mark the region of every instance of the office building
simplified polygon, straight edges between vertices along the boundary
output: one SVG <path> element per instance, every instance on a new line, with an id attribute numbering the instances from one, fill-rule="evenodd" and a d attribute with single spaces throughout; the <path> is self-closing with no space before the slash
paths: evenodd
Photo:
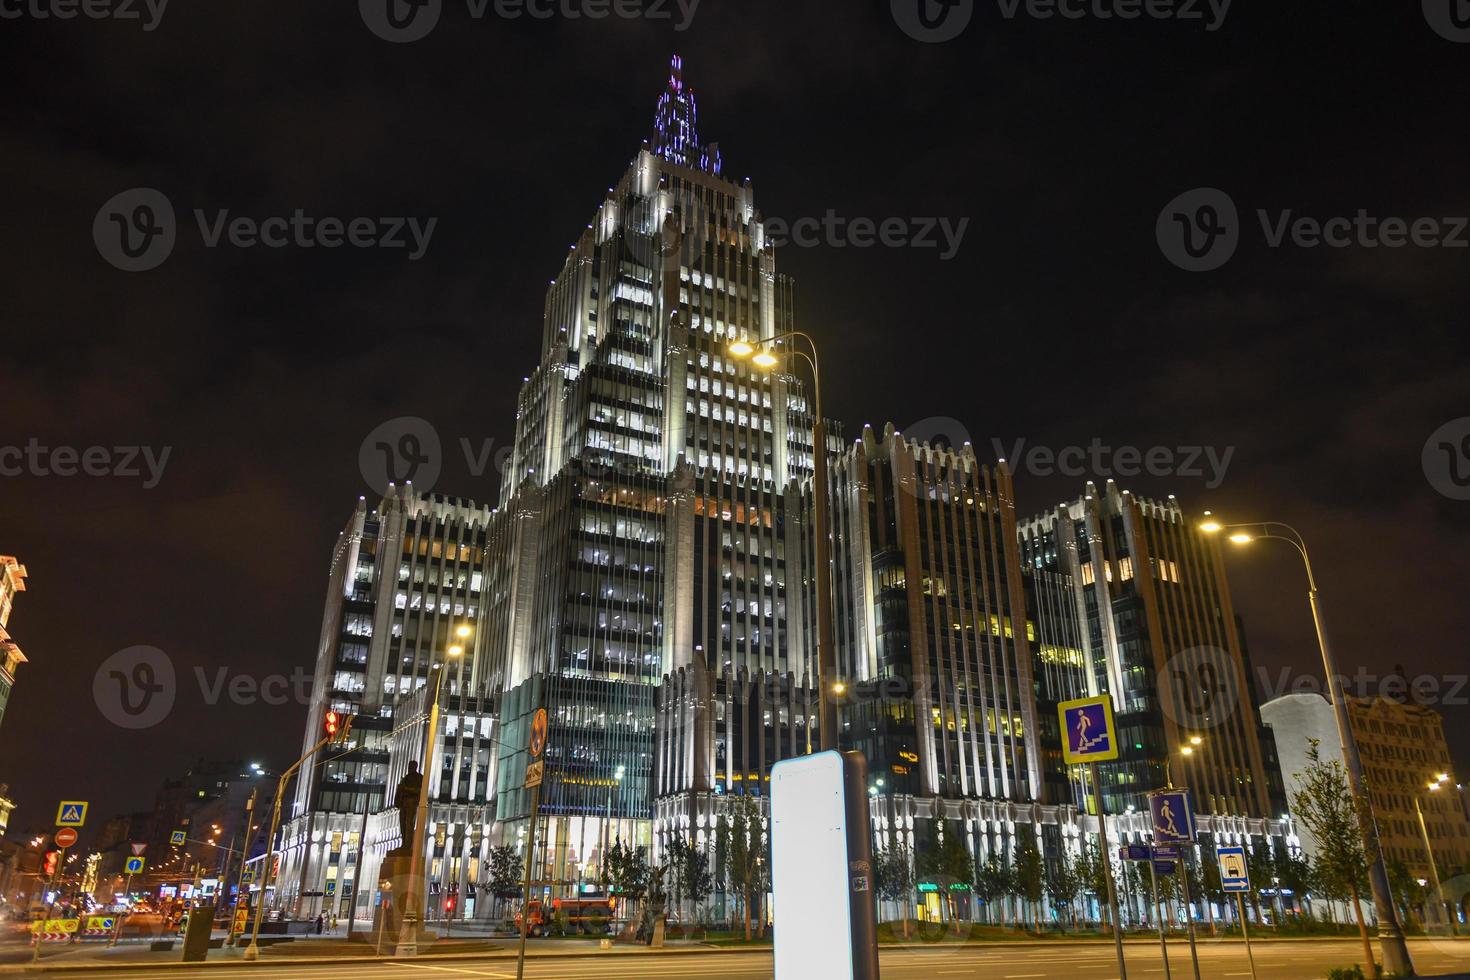
<path id="1" fill-rule="evenodd" d="M 27 662 L 27 658 L 8 631 L 8 627 L 15 597 L 26 588 L 27 569 L 11 556 L 0 555 L 0 721 L 2 723 L 16 679 L 19 666 Z"/>

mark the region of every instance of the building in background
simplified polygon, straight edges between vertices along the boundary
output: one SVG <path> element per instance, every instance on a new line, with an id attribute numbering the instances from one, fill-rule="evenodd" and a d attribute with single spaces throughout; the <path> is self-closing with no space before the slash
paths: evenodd
<path id="1" fill-rule="evenodd" d="M 1138 498 L 1109 480 L 1102 489 L 1089 481 L 1082 497 L 1022 523 L 1020 533 L 1024 561 L 1036 571 L 1058 574 L 1071 586 L 1085 646 L 1087 695 L 1111 694 L 1117 713 L 1124 758 L 1101 767 L 1108 812 L 1147 809 L 1146 792 L 1171 785 L 1190 788 L 1200 813 L 1266 818 L 1282 814 L 1284 801 L 1279 776 L 1269 764 L 1275 752 L 1264 744 L 1249 666 L 1217 543 L 1188 520 L 1174 498 L 1157 502 Z"/>
<path id="2" fill-rule="evenodd" d="M 1470 873 L 1470 823 L 1461 800 L 1439 713 L 1428 707 L 1391 697 L 1349 698 L 1350 719 L 1364 769 L 1365 782 L 1386 862 L 1401 864 L 1415 879 L 1431 880 L 1426 834 L 1442 881 Z M 1300 693 L 1281 696 L 1261 706 L 1261 716 L 1275 733 L 1285 783 L 1290 793 L 1299 787 L 1298 777 L 1310 766 L 1309 752 L 1314 741 L 1324 762 L 1342 762 L 1341 744 L 1332 703 L 1319 693 Z M 1301 832 L 1303 849 L 1311 859 L 1318 855 L 1319 844 L 1305 827 Z"/>
<path id="3" fill-rule="evenodd" d="M 551 715 L 532 877 L 548 897 L 601 889 L 606 849 L 616 841 L 657 849 L 673 833 L 709 848 L 732 797 L 765 798 L 771 765 L 819 746 L 818 696 L 840 696 L 839 741 L 868 753 L 884 832 L 897 839 L 958 832 L 981 859 L 1032 833 L 1049 853 L 1077 848 L 1098 824 L 1062 766 L 1055 703 L 1101 690 L 1115 693 L 1137 750 L 1109 776 L 1123 842 L 1145 834 L 1144 816 L 1120 812 L 1166 781 L 1170 749 L 1201 746 L 1197 764 L 1174 772 L 1205 796 L 1205 827 L 1221 843 L 1288 834 L 1274 810 L 1240 643 L 1218 555 L 1184 524 L 1177 506 L 1142 506 L 1109 487 L 1105 510 L 1091 496 L 1019 528 L 1008 469 L 979 463 L 970 448 L 923 446 L 891 430 L 813 447 L 814 406 L 788 358 L 769 369 L 730 354 L 736 340 L 790 354 L 779 338 L 796 326 L 793 284 L 780 273 L 750 182 L 726 178 L 718 146 L 700 143 L 695 97 L 675 59 L 648 139 L 573 242 L 545 296 L 541 361 L 523 383 L 497 507 L 391 485 L 375 507 L 361 499 L 333 553 L 304 750 L 318 744 L 328 710 L 357 716 L 350 743 L 308 770 L 289 805 L 271 902 L 295 915 L 367 913 L 365 882 L 401 842 L 392 794 L 411 762 L 429 756 L 425 865 L 431 922 L 452 905 L 457 916 L 475 917 L 489 847 L 526 842 L 531 795 L 523 788 L 530 718 L 541 707 Z M 815 690 L 815 534 L 833 535 L 838 674 L 831 692 Z M 1189 680 L 1167 670 L 1185 664 L 1244 703 L 1172 704 Z M 812 527 L 813 452 L 831 456 L 832 528 Z M 1207 645 L 1225 652 L 1201 670 L 1186 648 Z M 431 697 L 442 688 L 440 728 L 426 732 Z M 1162 584 L 1133 582 L 1133 564 L 1160 575 Z"/>
<path id="4" fill-rule="evenodd" d="M 27 569 L 11 556 L 0 555 L 0 722 L 2 722 L 16 679 L 18 667 L 28 660 L 8 631 L 8 627 L 15 597 L 26 588 Z"/>

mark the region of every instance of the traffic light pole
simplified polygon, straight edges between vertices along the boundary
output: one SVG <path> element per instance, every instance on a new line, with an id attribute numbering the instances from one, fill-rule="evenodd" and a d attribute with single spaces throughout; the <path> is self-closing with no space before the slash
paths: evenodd
<path id="1" fill-rule="evenodd" d="M 251 942 L 244 952 L 244 960 L 255 961 L 259 955 L 258 939 L 266 897 L 272 879 L 275 849 L 275 839 L 279 824 L 281 805 L 285 790 L 290 780 L 305 763 L 333 741 L 335 737 L 328 737 L 320 740 L 302 757 L 282 773 L 273 805 L 271 821 L 267 842 L 266 859 L 264 873 L 261 877 L 260 900 L 256 903 Z"/>

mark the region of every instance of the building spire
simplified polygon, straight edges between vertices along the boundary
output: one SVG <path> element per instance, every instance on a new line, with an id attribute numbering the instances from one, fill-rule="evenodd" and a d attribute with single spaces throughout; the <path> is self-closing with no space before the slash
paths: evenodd
<path id="1" fill-rule="evenodd" d="M 655 154 L 673 163 L 715 174 L 720 174 L 722 164 L 718 144 L 701 145 L 698 134 L 697 105 L 694 90 L 684 85 L 682 57 L 673 55 L 667 87 L 658 102 L 651 148 Z"/>

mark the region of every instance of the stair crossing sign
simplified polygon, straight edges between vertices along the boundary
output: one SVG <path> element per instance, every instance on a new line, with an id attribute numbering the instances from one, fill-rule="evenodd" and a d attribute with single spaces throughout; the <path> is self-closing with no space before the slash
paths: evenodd
<path id="1" fill-rule="evenodd" d="M 79 828 L 84 826 L 89 803 L 84 801 L 62 801 L 59 805 L 56 820 L 56 826 Z"/>
<path id="2" fill-rule="evenodd" d="M 1065 763 L 1072 765 L 1112 761 L 1121 757 L 1110 696 L 1104 695 L 1097 697 L 1065 702 L 1058 705 L 1063 738 L 1063 751 Z"/>

